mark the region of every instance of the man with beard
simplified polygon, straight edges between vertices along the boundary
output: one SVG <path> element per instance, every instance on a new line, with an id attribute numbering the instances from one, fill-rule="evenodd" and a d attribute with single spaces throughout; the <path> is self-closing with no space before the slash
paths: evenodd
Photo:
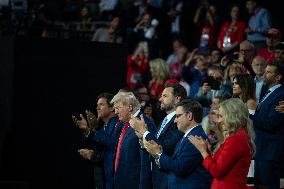
<path id="1" fill-rule="evenodd" d="M 279 102 L 284 100 L 284 89 L 282 85 L 284 77 L 284 69 L 283 65 L 277 64 L 270 64 L 265 68 L 264 79 L 268 87 L 268 91 L 266 93 L 259 102 L 258 106 L 256 110 L 255 114 L 250 117 L 252 119 L 255 131 L 256 138 L 255 139 L 256 150 L 255 159 L 255 185 L 260 187 L 272 189 L 276 189 L 280 188 L 279 182 L 280 178 L 281 150 L 282 150 L 284 129 L 283 125 L 284 117 L 282 113 L 276 110 L 276 106 L 278 106 Z"/>
<path id="2" fill-rule="evenodd" d="M 130 122 L 130 126 L 134 128 L 138 137 L 138 138 L 149 141 L 150 140 L 154 140 L 157 144 L 161 145 L 165 154 L 169 156 L 172 156 L 176 145 L 183 135 L 178 129 L 176 124 L 174 121 L 176 116 L 175 107 L 176 104 L 185 98 L 187 94 L 185 88 L 179 84 L 167 84 L 165 87 L 159 100 L 161 104 L 160 106 L 161 110 L 165 111 L 167 114 L 156 133 L 152 133 L 148 131 L 146 124 L 141 120 L 134 118 L 132 118 Z M 159 168 L 156 163 L 154 159 L 152 159 L 152 179 L 153 189 L 168 189 L 168 173 L 164 170 Z"/>

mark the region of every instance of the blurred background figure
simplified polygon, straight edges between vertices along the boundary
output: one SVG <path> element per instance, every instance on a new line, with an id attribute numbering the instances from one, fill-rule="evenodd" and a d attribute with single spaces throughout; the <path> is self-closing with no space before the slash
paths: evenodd
<path id="1" fill-rule="evenodd" d="M 164 85 L 166 81 L 166 80 L 170 78 L 170 74 L 168 65 L 166 64 L 164 60 L 159 58 L 160 59 L 155 59 L 151 61 L 150 62 L 150 69 L 152 78 L 149 83 L 149 89 L 150 97 L 154 99 L 159 99 L 162 92 L 164 89 Z"/>
<path id="2" fill-rule="evenodd" d="M 258 1 L 259 0 L 247 0 L 246 3 L 246 7 L 250 16 L 249 23 L 248 21 L 248 26 L 245 31 L 247 34 L 247 40 L 251 41 L 253 44 L 256 51 L 257 51 L 266 46 L 265 42 L 266 38 L 266 35 L 268 31 L 271 27 L 272 23 L 270 12 L 266 9 L 259 6 Z"/>
<path id="3" fill-rule="evenodd" d="M 259 56 L 263 57 L 266 61 L 266 63 L 272 63 L 275 59 L 275 46 L 281 39 L 281 33 L 278 29 L 274 28 L 270 28 L 267 33 L 266 42 L 266 47 L 259 50 L 256 55 Z"/>
<path id="4" fill-rule="evenodd" d="M 221 49 L 223 53 L 227 53 L 232 52 L 236 50 L 243 39 L 244 39 L 245 35 L 245 24 L 244 22 L 240 20 L 240 8 L 238 5 L 234 5 L 231 9 L 230 15 L 230 19 L 224 23 L 221 29 L 220 30 L 217 43 L 217 47 Z"/>

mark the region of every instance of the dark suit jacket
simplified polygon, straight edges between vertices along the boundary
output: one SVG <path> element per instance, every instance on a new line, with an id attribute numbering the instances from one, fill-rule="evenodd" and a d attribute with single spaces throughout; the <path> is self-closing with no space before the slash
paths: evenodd
<path id="1" fill-rule="evenodd" d="M 174 116 L 167 124 L 161 133 L 158 139 L 157 140 L 156 135 L 158 133 L 151 133 L 147 134 L 146 139 L 147 140 L 153 140 L 163 147 L 163 153 L 164 153 L 169 156 L 173 155 L 174 150 L 177 143 L 181 138 L 184 134 L 178 130 L 177 127 L 176 123 L 174 123 L 175 117 L 177 116 Z M 168 178 L 167 173 L 168 172 L 164 170 L 159 168 L 156 164 L 153 158 L 152 161 L 152 177 L 153 189 L 166 189 L 168 188 L 167 183 Z"/>
<path id="2" fill-rule="evenodd" d="M 109 121 L 107 126 L 104 130 L 102 129 L 94 133 L 91 133 L 88 138 L 93 141 L 103 146 L 104 147 L 103 151 L 103 155 L 101 157 L 103 161 L 104 165 L 104 169 L 106 185 L 106 189 L 113 189 L 114 177 L 114 161 L 115 151 L 119 136 L 124 125 L 124 122 L 120 122 L 118 119 L 118 116 L 113 116 Z M 94 154 L 92 158 L 92 160 L 98 161 L 98 154 Z"/>
<path id="3" fill-rule="evenodd" d="M 136 189 L 150 189 L 152 185 L 151 180 L 150 160 L 148 154 L 145 150 L 141 149 L 138 138 L 135 133 L 133 128 L 128 127 L 122 141 L 120 154 L 118 166 L 116 171 L 114 174 L 114 189 L 123 189 L 127 188 Z M 150 132 L 155 132 L 155 127 L 151 120 L 144 115 L 144 119 L 147 125 Z M 137 116 L 140 117 L 140 115 Z"/>
<path id="4" fill-rule="evenodd" d="M 279 101 L 284 100 L 284 88 L 281 86 L 272 92 L 264 101 L 259 104 L 255 114 L 250 116 L 253 121 L 256 136 L 255 141 L 256 147 L 256 151 L 255 160 L 265 160 L 280 161 L 280 154 L 283 142 L 283 134 L 284 128 L 283 123 L 284 119 L 284 115 L 275 111 L 275 107 L 278 105 Z"/>
<path id="5" fill-rule="evenodd" d="M 169 171 L 168 178 L 168 188 L 173 189 L 210 189 L 210 184 L 211 178 L 209 174 L 202 165 L 203 157 L 193 144 L 189 142 L 187 137 L 178 142 L 173 155 L 169 156 L 163 153 L 160 158 L 160 166 L 165 169 Z M 187 136 L 191 135 L 196 136 L 194 135 L 200 136 L 205 139 L 208 138 L 204 132 L 203 127 L 199 125 L 191 130 Z"/>

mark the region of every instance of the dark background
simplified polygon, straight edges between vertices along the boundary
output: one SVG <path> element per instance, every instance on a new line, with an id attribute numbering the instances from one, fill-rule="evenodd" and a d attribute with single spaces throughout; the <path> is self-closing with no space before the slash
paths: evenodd
<path id="1" fill-rule="evenodd" d="M 96 110 L 96 96 L 102 92 L 110 92 L 115 93 L 120 88 L 124 86 L 126 65 L 126 45 L 122 45 L 103 43 L 31 39 L 1 39 L 0 44 L 0 77 L 1 87 L 0 97 L 1 101 L 0 116 L 1 121 L 0 132 L 0 188 L 93 188 L 93 170 L 89 162 L 80 157 L 77 150 L 82 147 L 80 130 L 73 125 L 71 118 L 72 113 L 77 115 L 87 109 Z"/>

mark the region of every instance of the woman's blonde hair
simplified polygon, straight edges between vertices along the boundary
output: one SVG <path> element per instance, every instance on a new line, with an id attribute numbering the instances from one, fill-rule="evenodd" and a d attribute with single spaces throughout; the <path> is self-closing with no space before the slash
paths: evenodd
<path id="1" fill-rule="evenodd" d="M 163 82 L 170 78 L 170 74 L 168 65 L 167 65 L 163 59 L 159 58 L 155 59 L 150 61 L 150 68 L 151 72 L 155 72 L 157 77 L 158 78 L 154 78 L 158 81 L 162 83 Z"/>
<path id="2" fill-rule="evenodd" d="M 249 118 L 249 114 L 248 110 L 246 106 L 242 101 L 241 99 L 235 98 L 231 98 L 220 103 L 220 108 L 224 113 L 224 124 L 227 128 L 226 131 L 222 131 L 225 138 L 230 135 L 242 128 L 246 128 L 249 138 L 249 145 L 251 148 L 252 155 L 254 155 L 255 151 L 255 145 L 254 141 L 255 135 L 253 128 L 252 122 Z"/>

